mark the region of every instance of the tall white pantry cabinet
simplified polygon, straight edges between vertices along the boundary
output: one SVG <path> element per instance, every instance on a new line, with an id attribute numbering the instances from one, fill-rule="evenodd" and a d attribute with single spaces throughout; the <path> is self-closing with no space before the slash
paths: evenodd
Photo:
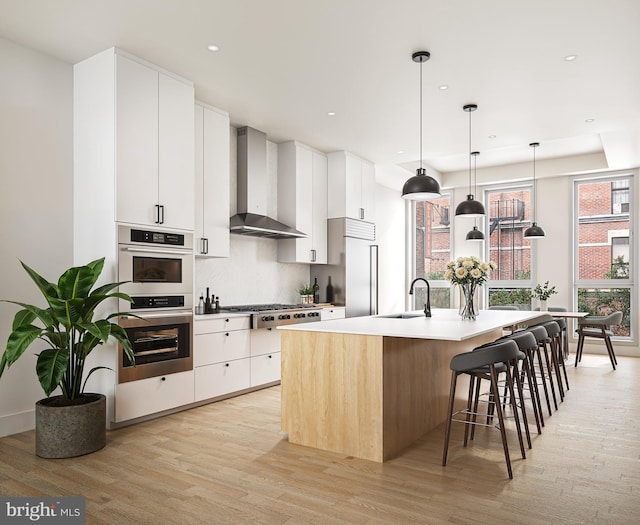
<path id="1" fill-rule="evenodd" d="M 154 226 L 169 230 L 194 231 L 194 88 L 191 82 L 115 48 L 111 48 L 74 65 L 74 263 L 80 265 L 104 256 L 106 262 L 100 282 L 115 282 L 117 278 L 117 221 L 143 227 Z M 157 394 L 151 406 L 130 405 L 117 408 L 115 403 L 127 402 L 125 395 L 118 395 L 115 372 L 101 370 L 91 376 L 87 389 L 106 394 L 109 422 L 157 411 L 193 401 L 193 372 L 180 374 L 180 391 L 190 393 L 176 401 L 175 396 Z M 117 370 L 117 346 L 111 341 L 108 346 L 92 353 L 87 364 L 89 368 L 101 365 Z M 140 391 L 136 397 L 151 394 Z M 144 389 L 141 382 L 136 388 Z"/>

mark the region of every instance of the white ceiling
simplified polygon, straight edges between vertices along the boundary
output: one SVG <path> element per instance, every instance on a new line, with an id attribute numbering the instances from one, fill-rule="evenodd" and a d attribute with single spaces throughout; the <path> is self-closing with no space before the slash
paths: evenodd
<path id="1" fill-rule="evenodd" d="M 540 0 L 533 2 L 510 0 L 9 0 L 0 0 L 0 36 L 73 64 L 114 45 L 194 81 L 197 99 L 230 111 L 232 123 L 262 129 L 274 143 L 294 139 L 327 152 L 344 148 L 382 165 L 415 168 L 419 159 L 419 65 L 411 60 L 413 51 L 428 50 L 432 57 L 423 66 L 424 163 L 444 174 L 468 167 L 468 115 L 461 106 L 475 102 L 480 108 L 472 114 L 473 148 L 481 151 L 478 167 L 524 162 L 532 158 L 528 142 L 541 142 L 535 156 L 541 159 L 602 152 L 613 170 L 640 166 L 640 0 Z M 401 185 L 407 173 L 396 168 L 397 185 Z M 214 42 L 222 49 L 214 54 L 205 48 Z M 577 59 L 568 63 L 563 57 L 575 54 Z"/>

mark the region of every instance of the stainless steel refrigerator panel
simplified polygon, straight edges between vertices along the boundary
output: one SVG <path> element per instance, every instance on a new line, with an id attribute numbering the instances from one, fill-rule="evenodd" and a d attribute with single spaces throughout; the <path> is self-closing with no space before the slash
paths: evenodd
<path id="1" fill-rule="evenodd" d="M 378 280 L 378 246 L 372 243 L 375 239 L 375 224 L 348 218 L 328 219 L 328 265 L 312 265 L 310 277 L 312 280 L 317 277 L 320 285 L 321 300 L 327 301 L 346 306 L 346 316 L 351 317 L 377 314 L 378 300 L 377 284 Z M 334 293 L 333 300 L 326 296 L 326 287 L 330 278 Z"/>

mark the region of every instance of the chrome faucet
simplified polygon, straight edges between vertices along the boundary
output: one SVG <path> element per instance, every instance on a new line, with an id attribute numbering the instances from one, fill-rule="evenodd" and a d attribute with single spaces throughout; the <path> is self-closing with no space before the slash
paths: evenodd
<path id="1" fill-rule="evenodd" d="M 426 317 L 431 317 L 430 293 L 430 286 L 428 281 L 425 278 L 419 277 L 412 281 L 411 286 L 410 284 L 409 295 L 413 295 L 414 286 L 417 281 L 424 281 L 427 287 L 427 300 L 425 305 L 424 312 Z"/>

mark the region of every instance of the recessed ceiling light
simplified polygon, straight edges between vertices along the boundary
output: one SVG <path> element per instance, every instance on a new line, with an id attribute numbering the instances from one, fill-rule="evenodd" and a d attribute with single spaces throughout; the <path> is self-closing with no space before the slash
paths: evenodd
<path id="1" fill-rule="evenodd" d="M 589 118 L 585 119 L 586 124 L 587 123 L 591 123 L 595 121 L 595 119 L 593 118 Z"/>
<path id="2" fill-rule="evenodd" d="M 215 52 L 220 50 L 219 46 L 218 46 L 214 44 L 210 44 L 212 45 L 208 45 L 207 48 L 210 51 Z"/>
<path id="3" fill-rule="evenodd" d="M 336 112 L 331 111 L 326 114 L 329 116 L 335 116 L 336 114 Z"/>
<path id="4" fill-rule="evenodd" d="M 488 138 L 491 139 L 495 139 L 496 137 L 496 135 L 489 135 Z"/>
<path id="5" fill-rule="evenodd" d="M 450 87 L 447 85 L 441 85 L 437 88 L 440 90 L 446 90 Z"/>
<path id="6" fill-rule="evenodd" d="M 564 57 L 565 62 L 566 61 L 573 61 L 577 59 L 577 55 L 568 55 Z"/>

